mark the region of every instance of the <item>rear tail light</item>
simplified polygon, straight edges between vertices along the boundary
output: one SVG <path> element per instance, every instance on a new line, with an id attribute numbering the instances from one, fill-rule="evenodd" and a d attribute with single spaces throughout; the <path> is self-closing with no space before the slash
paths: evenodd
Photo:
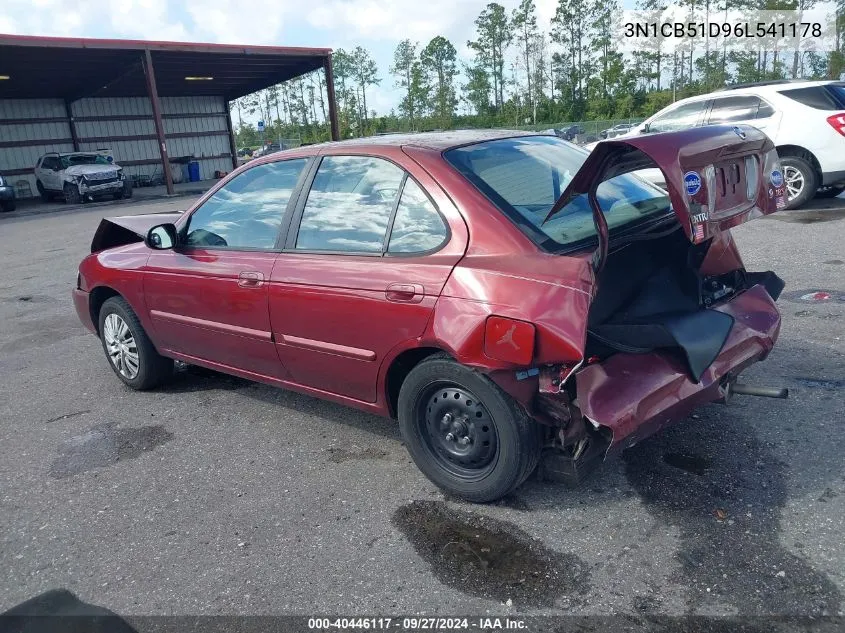
<path id="1" fill-rule="evenodd" d="M 839 114 L 832 115 L 827 118 L 827 122 L 841 135 L 845 136 L 845 113 L 841 113 Z"/>
<path id="2" fill-rule="evenodd" d="M 534 353 L 535 328 L 533 324 L 526 322 L 503 317 L 491 316 L 486 321 L 484 344 L 484 352 L 489 358 L 525 366 L 531 363 Z"/>
<path id="3" fill-rule="evenodd" d="M 758 191 L 759 181 L 759 168 L 756 156 L 751 155 L 745 158 L 746 195 L 749 201 L 754 200 Z"/>

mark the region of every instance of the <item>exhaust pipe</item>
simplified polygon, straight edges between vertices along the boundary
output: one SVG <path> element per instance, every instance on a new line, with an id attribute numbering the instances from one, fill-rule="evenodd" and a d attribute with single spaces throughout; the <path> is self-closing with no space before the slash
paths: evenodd
<path id="1" fill-rule="evenodd" d="M 776 398 L 783 400 L 789 398 L 789 390 L 785 387 L 757 387 L 753 385 L 745 385 L 735 380 L 728 380 L 724 386 L 724 397 L 726 402 L 735 394 L 747 396 L 758 396 L 762 398 Z"/>
<path id="2" fill-rule="evenodd" d="M 789 395 L 788 388 L 782 388 L 755 386 L 734 382 L 729 384 L 729 390 L 731 394 L 749 395 L 754 396 L 781 399 L 787 399 Z"/>

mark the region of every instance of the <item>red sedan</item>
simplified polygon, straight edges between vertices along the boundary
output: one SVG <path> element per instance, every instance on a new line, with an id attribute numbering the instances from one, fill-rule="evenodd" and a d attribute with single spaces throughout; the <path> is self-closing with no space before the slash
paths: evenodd
<path id="1" fill-rule="evenodd" d="M 785 205 L 783 178 L 772 143 L 754 127 L 713 127 L 603 142 L 590 154 L 556 137 L 496 130 L 379 137 L 307 147 L 254 160 L 232 173 L 185 213 L 104 219 L 80 268 L 74 302 L 81 321 L 98 336 L 115 375 L 133 389 L 149 389 L 172 375 L 174 359 L 323 398 L 398 419 L 404 441 L 416 464 L 434 483 L 450 493 L 478 502 L 496 500 L 520 485 L 544 458 L 544 468 L 576 481 L 601 459 L 688 415 L 694 407 L 752 387 L 734 387 L 737 373 L 770 353 L 781 322 L 774 302 L 784 285 L 774 274 L 746 272 L 728 228 Z M 657 188 L 629 173 L 655 164 L 665 173 L 667 190 Z M 783 395 L 758 388 L 759 395 Z"/>

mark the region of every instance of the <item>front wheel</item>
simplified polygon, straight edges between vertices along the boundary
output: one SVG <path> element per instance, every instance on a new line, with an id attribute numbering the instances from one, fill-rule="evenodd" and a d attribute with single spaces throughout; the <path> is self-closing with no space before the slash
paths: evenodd
<path id="1" fill-rule="evenodd" d="M 475 502 L 485 503 L 499 499 L 518 487 L 536 468 L 541 450 L 541 434 L 539 425 L 526 414 L 517 403 L 488 378 L 442 355 L 437 355 L 423 361 L 410 372 L 401 387 L 398 404 L 400 430 L 408 451 L 418 467 L 431 481 L 448 493 Z"/>
<path id="2" fill-rule="evenodd" d="M 112 297 L 105 301 L 99 314 L 99 331 L 104 351 L 115 374 L 128 386 L 137 390 L 144 390 L 155 386 L 171 376 L 173 372 L 173 361 L 158 354 L 154 346 L 138 320 L 137 316 L 127 302 L 121 297 Z"/>
<path id="3" fill-rule="evenodd" d="M 794 156 L 783 156 L 780 160 L 782 166 L 788 201 L 787 209 L 798 209 L 814 197 L 819 186 L 817 173 L 811 164 L 802 157 Z"/>
<path id="4" fill-rule="evenodd" d="M 63 190 L 65 202 L 68 204 L 78 204 L 82 202 L 81 195 L 78 186 L 74 184 L 66 183 L 64 186 Z"/>
<path id="5" fill-rule="evenodd" d="M 12 200 L 8 200 L 0 202 L 0 208 L 4 212 L 13 212 L 16 208 L 16 203 L 14 199 Z"/>

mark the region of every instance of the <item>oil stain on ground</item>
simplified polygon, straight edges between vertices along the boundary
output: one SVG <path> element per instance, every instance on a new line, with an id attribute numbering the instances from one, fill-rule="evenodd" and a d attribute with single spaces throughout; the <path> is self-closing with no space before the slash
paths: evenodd
<path id="1" fill-rule="evenodd" d="M 781 511 L 787 500 L 787 471 L 771 447 L 760 441 L 752 429 L 738 419 L 729 421 L 714 415 L 711 420 L 703 416 L 694 423 L 680 424 L 625 452 L 623 456 L 628 480 L 641 497 L 648 511 L 662 523 L 678 527 L 680 536 L 678 556 L 682 577 L 677 580 L 686 587 L 690 612 L 732 607 L 744 615 L 763 615 L 789 613 L 808 615 L 835 614 L 842 600 L 841 592 L 826 575 L 812 568 L 807 561 L 784 549 L 780 541 Z M 666 455 L 694 455 L 702 452 L 702 447 L 708 447 L 709 466 L 694 475 L 665 460 Z"/>
<path id="2" fill-rule="evenodd" d="M 431 567 L 432 572 L 439 581 L 465 594 L 505 602 L 510 598 L 516 605 L 551 606 L 557 597 L 567 594 L 583 594 L 589 590 L 589 575 L 586 566 L 577 556 L 559 553 L 546 548 L 512 524 L 473 513 L 453 510 L 441 501 L 415 501 L 398 508 L 393 517 L 393 523 L 410 542 L 416 551 Z"/>
<path id="3" fill-rule="evenodd" d="M 117 428 L 113 423 L 95 427 L 83 435 L 72 437 L 61 444 L 58 449 L 59 455 L 53 462 L 49 472 L 52 477 L 58 479 L 65 478 L 97 468 L 113 465 L 118 462 L 133 459 L 172 439 L 173 435 L 160 425 L 131 428 Z"/>
<path id="4" fill-rule="evenodd" d="M 361 449 L 356 447 L 349 449 L 331 447 L 325 450 L 329 455 L 328 460 L 333 463 L 340 463 L 353 460 L 367 460 L 384 458 L 388 455 L 387 451 L 371 448 L 367 448 Z"/>

